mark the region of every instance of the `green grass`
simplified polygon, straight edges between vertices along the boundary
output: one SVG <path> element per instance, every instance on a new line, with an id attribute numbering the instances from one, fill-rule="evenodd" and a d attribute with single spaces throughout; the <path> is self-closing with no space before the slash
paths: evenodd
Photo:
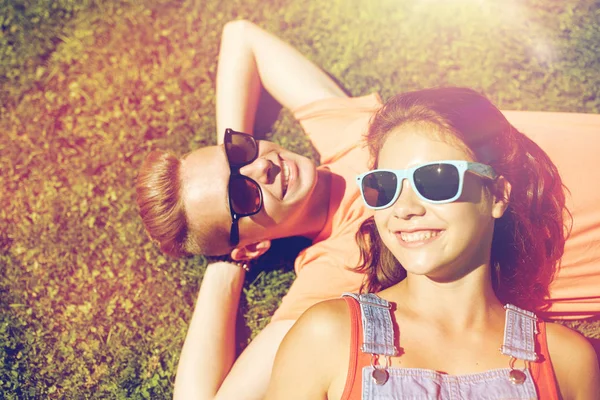
<path id="1" fill-rule="evenodd" d="M 335 0 L 331 1 L 279 0 L 233 0 L 87 1 L 1 0 L 0 11 L 0 307 L 0 398 L 171 398 L 175 367 L 206 262 L 202 256 L 176 261 L 166 258 L 146 239 L 135 206 L 133 184 L 140 162 L 150 149 L 169 148 L 180 154 L 214 142 L 214 85 L 220 30 L 227 20 L 247 18 L 284 38 L 333 75 L 353 96 L 379 91 L 384 98 L 400 91 L 438 85 L 465 85 L 484 92 L 503 109 L 600 112 L 600 5 L 594 1 L 515 0 L 502 2 L 479 0 Z M 239 340 L 240 348 L 265 325 L 292 280 L 290 242 L 279 241 L 276 250 L 248 280 L 243 301 L 245 333 Z M 284 111 L 266 136 L 294 150 L 313 156 L 312 150 L 291 116 Z M 581 321 L 571 324 L 590 337 L 600 338 L 599 323 Z"/>

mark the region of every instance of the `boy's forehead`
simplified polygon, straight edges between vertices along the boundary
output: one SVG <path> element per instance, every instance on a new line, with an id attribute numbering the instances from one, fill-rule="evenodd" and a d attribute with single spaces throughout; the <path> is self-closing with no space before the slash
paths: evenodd
<path id="1" fill-rule="evenodd" d="M 199 175 L 214 174 L 214 176 L 225 175 L 229 176 L 229 168 L 224 150 L 222 145 L 218 146 L 210 146 L 201 148 L 193 151 L 185 155 L 181 160 L 181 175 L 184 182 L 189 179 Z"/>
<path id="2" fill-rule="evenodd" d="M 199 218 L 207 218 L 201 210 L 209 210 L 215 219 L 229 220 L 229 211 L 227 201 L 227 187 L 230 171 L 222 146 L 211 146 L 196 150 L 190 153 L 181 162 L 181 174 L 183 186 L 182 196 L 188 217 L 192 223 Z"/>

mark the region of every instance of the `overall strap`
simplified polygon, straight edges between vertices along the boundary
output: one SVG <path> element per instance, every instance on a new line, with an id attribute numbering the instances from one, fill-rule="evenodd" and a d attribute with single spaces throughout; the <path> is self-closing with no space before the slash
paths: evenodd
<path id="1" fill-rule="evenodd" d="M 522 360 L 529 361 L 536 361 L 538 357 L 535 351 L 535 336 L 537 333 L 537 318 L 535 314 L 529 311 L 523 310 L 511 304 L 505 305 L 506 314 L 503 345 L 500 350 L 503 354 Z"/>
<path id="2" fill-rule="evenodd" d="M 372 293 L 358 295 L 351 293 L 345 293 L 341 296 L 350 296 L 356 299 L 360 303 L 363 334 L 363 342 L 361 348 L 361 352 L 385 356 L 395 356 L 398 352 L 394 344 L 394 330 L 391 317 L 391 305 L 385 300 Z"/>

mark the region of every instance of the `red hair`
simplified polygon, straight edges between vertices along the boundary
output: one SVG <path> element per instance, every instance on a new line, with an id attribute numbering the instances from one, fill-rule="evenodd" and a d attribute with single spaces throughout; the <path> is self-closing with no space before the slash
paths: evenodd
<path id="1" fill-rule="evenodd" d="M 508 208 L 503 217 L 495 222 L 490 261 L 495 273 L 492 277 L 496 294 L 502 302 L 509 302 L 524 308 L 542 310 L 548 306 L 545 302 L 549 286 L 564 251 L 566 229 L 563 220 L 563 215 L 568 215 L 565 205 L 564 187 L 557 169 L 546 153 L 540 147 L 511 125 L 500 111 L 485 97 L 470 89 L 453 87 L 421 90 L 398 95 L 390 99 L 374 116 L 370 125 L 366 140 L 372 159 L 372 167 L 376 169 L 378 155 L 389 133 L 400 126 L 408 124 L 426 124 L 434 127 L 441 133 L 456 139 L 470 151 L 478 161 L 492 166 L 498 175 L 502 175 L 512 186 Z M 361 252 L 362 262 L 358 269 L 369 276 L 364 289 L 377 292 L 404 279 L 406 272 L 387 248 L 382 244 L 372 217 L 362 224 L 356 236 Z"/>
<path id="2" fill-rule="evenodd" d="M 182 199 L 182 183 L 180 173 L 181 161 L 171 153 L 160 151 L 152 151 L 146 157 L 140 169 L 136 182 L 137 201 L 143 224 L 148 235 L 152 240 L 164 252 L 174 257 L 178 257 L 194 253 L 194 242 L 191 237 L 188 227 L 187 217 Z"/>

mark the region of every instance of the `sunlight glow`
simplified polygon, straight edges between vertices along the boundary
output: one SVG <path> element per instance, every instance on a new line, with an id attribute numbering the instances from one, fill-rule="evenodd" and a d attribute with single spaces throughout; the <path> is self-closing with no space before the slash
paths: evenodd
<path id="1" fill-rule="evenodd" d="M 560 56 L 559 50 L 552 46 L 549 28 L 541 25 L 536 17 L 531 15 L 532 9 L 526 6 L 524 0 L 413 0 L 413 4 L 419 8 L 424 7 L 428 15 L 467 15 L 472 16 L 472 20 L 481 23 L 489 23 L 491 30 L 493 26 L 501 30 L 514 32 L 521 35 L 523 44 L 528 48 L 527 52 L 529 56 L 536 59 L 540 65 L 547 66 L 559 60 Z M 442 19 L 440 27 L 444 26 L 447 22 Z M 453 21 L 449 19 L 447 23 L 452 25 Z"/>

